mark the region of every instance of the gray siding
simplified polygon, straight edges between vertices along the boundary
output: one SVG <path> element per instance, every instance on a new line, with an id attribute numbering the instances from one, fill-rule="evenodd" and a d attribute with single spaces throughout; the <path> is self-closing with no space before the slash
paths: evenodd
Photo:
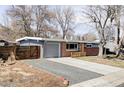
<path id="1" fill-rule="evenodd" d="M 20 46 L 39 46 L 43 45 L 44 42 L 43 41 L 35 40 L 23 40 L 20 42 Z"/>

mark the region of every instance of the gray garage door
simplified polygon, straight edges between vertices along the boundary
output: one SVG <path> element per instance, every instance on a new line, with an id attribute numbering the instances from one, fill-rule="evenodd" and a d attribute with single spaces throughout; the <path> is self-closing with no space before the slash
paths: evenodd
<path id="1" fill-rule="evenodd" d="M 47 58 L 55 57 L 59 57 L 59 43 L 47 43 L 44 47 L 44 57 Z"/>

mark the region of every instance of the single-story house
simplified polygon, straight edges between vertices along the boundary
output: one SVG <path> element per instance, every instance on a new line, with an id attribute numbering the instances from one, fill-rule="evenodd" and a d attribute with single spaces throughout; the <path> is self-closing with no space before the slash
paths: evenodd
<path id="1" fill-rule="evenodd" d="M 23 47 L 26 46 L 35 46 L 39 47 L 37 49 L 38 57 L 41 58 L 59 57 L 63 57 L 78 56 L 83 56 L 87 55 L 89 56 L 93 56 L 98 54 L 98 42 L 93 42 L 79 41 L 71 40 L 55 39 L 42 38 L 38 37 L 25 37 L 23 38 L 22 38 L 15 40 L 21 44 L 19 45 Z"/>

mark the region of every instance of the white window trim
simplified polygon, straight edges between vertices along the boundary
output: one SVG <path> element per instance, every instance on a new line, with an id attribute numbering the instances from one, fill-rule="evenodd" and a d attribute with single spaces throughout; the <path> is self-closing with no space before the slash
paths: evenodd
<path id="1" fill-rule="evenodd" d="M 92 44 L 86 44 L 85 47 L 88 48 L 97 48 L 99 46 Z M 91 47 L 87 47 L 87 45 L 91 45 Z"/>
<path id="2" fill-rule="evenodd" d="M 77 48 L 73 49 L 67 49 L 66 47 L 66 51 L 78 51 L 79 50 L 79 46 L 78 45 L 80 44 L 76 43 L 66 43 L 66 45 L 69 44 L 77 44 Z"/>
<path id="3" fill-rule="evenodd" d="M 86 43 L 86 48 L 92 48 L 92 46 L 92 44 L 87 44 Z M 88 47 L 88 45 L 90 45 L 91 47 Z"/>

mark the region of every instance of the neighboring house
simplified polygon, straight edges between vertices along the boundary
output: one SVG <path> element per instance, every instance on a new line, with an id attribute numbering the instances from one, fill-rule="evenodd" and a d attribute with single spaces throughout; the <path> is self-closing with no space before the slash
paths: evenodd
<path id="1" fill-rule="evenodd" d="M 117 44 L 113 41 L 108 41 L 105 46 L 105 48 L 109 50 L 111 52 L 115 52 L 117 47 Z"/>
<path id="2" fill-rule="evenodd" d="M 93 42 L 79 41 L 71 40 L 55 39 L 42 38 L 38 37 L 26 37 L 22 38 L 15 40 L 20 43 L 20 46 L 38 46 L 40 47 L 39 52 L 40 52 L 40 56 L 38 57 L 43 58 L 58 57 L 69 57 L 74 55 L 77 56 L 83 56 L 87 55 L 89 56 L 93 56 L 98 54 L 98 42 Z"/>
<path id="3" fill-rule="evenodd" d="M 118 49 L 118 45 L 117 45 L 116 41 L 114 41 L 110 40 L 109 42 L 108 40 L 105 46 L 106 50 L 107 48 L 106 53 L 109 54 L 116 54 L 116 50 Z M 122 41 L 122 47 L 124 48 L 124 38 Z M 123 50 L 124 50 L 124 49 L 123 49 Z"/>
<path id="4" fill-rule="evenodd" d="M 13 46 L 17 44 L 17 43 L 13 41 L 3 40 L 1 38 L 0 43 L 0 47 L 3 46 Z"/>

